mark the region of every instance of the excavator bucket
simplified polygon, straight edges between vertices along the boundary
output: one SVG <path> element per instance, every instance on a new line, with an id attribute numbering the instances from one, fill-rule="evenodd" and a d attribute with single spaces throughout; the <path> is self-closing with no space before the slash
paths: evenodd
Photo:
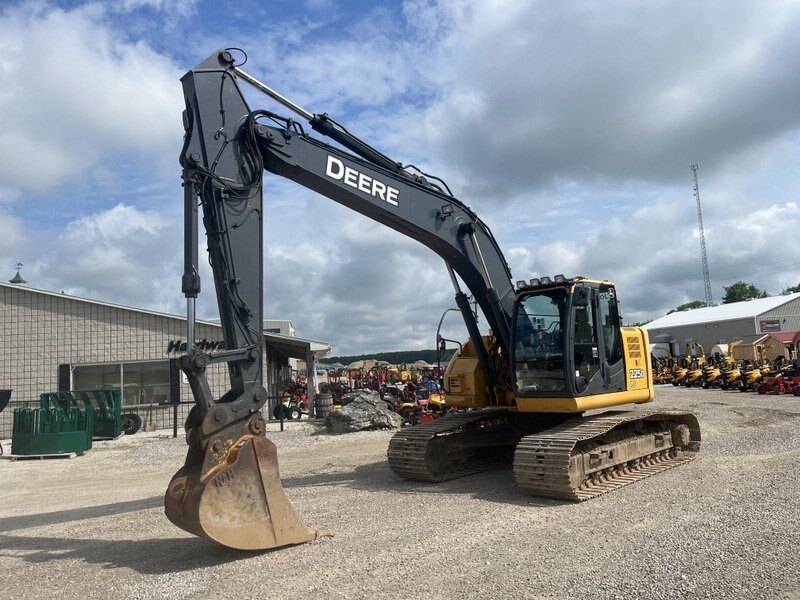
<path id="1" fill-rule="evenodd" d="M 301 521 L 284 491 L 279 474 L 276 445 L 262 435 L 243 433 L 240 437 L 233 438 L 213 437 L 203 451 L 190 449 L 184 466 L 173 476 L 165 496 L 165 511 L 168 518 L 177 526 L 191 533 L 210 539 L 228 547 L 245 550 L 264 550 L 305 543 L 332 533 L 312 528 Z"/>

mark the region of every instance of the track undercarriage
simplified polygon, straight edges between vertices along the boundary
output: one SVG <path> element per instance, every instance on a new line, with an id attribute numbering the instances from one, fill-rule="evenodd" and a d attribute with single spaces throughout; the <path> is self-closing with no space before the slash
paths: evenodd
<path id="1" fill-rule="evenodd" d="M 443 481 L 513 463 L 515 478 L 520 488 L 534 495 L 576 501 L 588 499 L 692 460 L 700 448 L 700 429 L 696 418 L 692 413 L 673 411 L 611 411 L 589 416 L 525 414 L 504 410 L 489 409 L 449 415 L 430 423 L 405 429 L 393 436 L 388 451 L 389 466 L 401 478 L 423 481 Z"/>

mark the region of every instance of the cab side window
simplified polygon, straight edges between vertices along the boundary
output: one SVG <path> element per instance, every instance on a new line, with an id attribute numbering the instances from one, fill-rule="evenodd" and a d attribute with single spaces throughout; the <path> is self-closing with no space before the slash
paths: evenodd
<path id="1" fill-rule="evenodd" d="M 579 306 L 575 309 L 575 328 L 574 361 L 579 392 L 585 387 L 599 369 L 599 356 L 596 330 L 591 306 Z"/>
<path id="2" fill-rule="evenodd" d="M 617 302 L 614 288 L 601 288 L 598 298 L 598 310 L 605 351 L 606 362 L 610 365 L 622 360 L 623 356 L 621 340 L 620 320 Z"/>

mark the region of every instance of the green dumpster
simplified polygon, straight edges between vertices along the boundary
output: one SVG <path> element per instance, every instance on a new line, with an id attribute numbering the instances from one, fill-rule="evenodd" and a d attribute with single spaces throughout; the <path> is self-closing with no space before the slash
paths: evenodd
<path id="1" fill-rule="evenodd" d="M 12 454 L 21 455 L 38 455 L 80 453 L 88 451 L 92 446 L 93 412 L 72 407 L 66 410 L 55 408 L 46 410 L 19 408 L 15 409 L 13 415 L 12 446 Z"/>
<path id="2" fill-rule="evenodd" d="M 121 392 L 117 389 L 97 388 L 95 389 L 87 389 L 45 393 L 40 395 L 40 409 L 45 410 L 55 408 L 65 409 L 73 407 L 86 411 L 93 412 L 93 438 L 98 439 L 112 439 L 118 437 L 122 433 L 121 410 Z"/>

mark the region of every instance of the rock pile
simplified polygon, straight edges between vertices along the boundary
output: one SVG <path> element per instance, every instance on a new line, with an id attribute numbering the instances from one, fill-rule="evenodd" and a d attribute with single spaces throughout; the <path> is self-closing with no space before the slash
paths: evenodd
<path id="1" fill-rule="evenodd" d="M 341 409 L 333 411 L 326 416 L 325 421 L 326 428 L 334 433 L 344 433 L 368 430 L 385 429 L 398 429 L 402 427 L 403 421 L 402 417 L 394 412 L 388 410 L 377 391 L 364 389 L 351 392 L 344 396 Z"/>

